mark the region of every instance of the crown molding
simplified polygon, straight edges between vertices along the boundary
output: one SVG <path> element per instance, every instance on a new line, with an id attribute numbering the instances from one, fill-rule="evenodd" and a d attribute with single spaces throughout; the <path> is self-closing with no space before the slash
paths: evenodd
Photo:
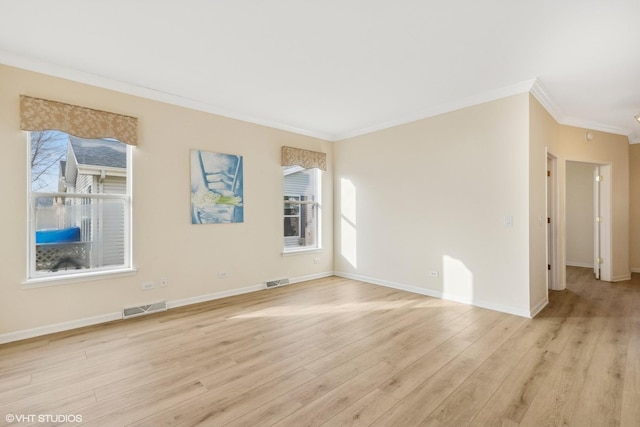
<path id="1" fill-rule="evenodd" d="M 632 133 L 630 129 L 611 126 L 595 122 L 593 122 L 572 117 L 565 117 L 560 123 L 564 125 L 573 126 L 593 130 L 614 134 L 628 136 Z"/>
<path id="2" fill-rule="evenodd" d="M 633 137 L 631 129 L 612 126 L 568 116 L 558 107 L 542 84 L 537 78 L 531 89 L 531 93 L 555 120 L 560 124 L 604 132 L 614 134 L 628 136 L 630 143 L 636 143 L 640 141 Z M 631 141 L 636 140 L 636 142 Z"/>
<path id="3" fill-rule="evenodd" d="M 6 65 L 118 92 L 229 118 L 258 125 L 333 142 L 359 136 L 488 102 L 514 95 L 529 92 L 533 95 L 557 122 L 561 124 L 610 133 L 628 136 L 630 144 L 640 143 L 640 134 L 633 134 L 630 129 L 616 127 L 565 116 L 538 78 L 528 80 L 509 86 L 481 93 L 458 101 L 411 113 L 392 120 L 342 133 L 334 134 L 301 128 L 247 114 L 179 95 L 102 76 L 28 57 L 6 50 L 0 49 L 0 64 Z"/>
<path id="4" fill-rule="evenodd" d="M 454 102 L 440 105 L 433 108 L 417 111 L 397 118 L 393 120 L 339 134 L 334 137 L 338 141 L 386 129 L 435 116 L 451 112 L 465 108 L 504 98 L 510 96 L 529 92 L 536 81 L 535 79 L 530 79 L 516 84 L 485 92 Z"/>
<path id="5" fill-rule="evenodd" d="M 553 100 L 546 89 L 542 84 L 539 79 L 535 78 L 530 91 L 530 92 L 543 107 L 556 121 L 560 123 L 563 119 L 566 116 Z"/>
<path id="6" fill-rule="evenodd" d="M 637 134 L 632 134 L 628 136 L 629 142 L 629 144 L 640 144 L 640 134 L 636 133 Z"/>
<path id="7" fill-rule="evenodd" d="M 213 114 L 258 125 L 330 141 L 335 140 L 333 135 L 322 132 L 299 128 L 232 110 L 175 94 L 114 79 L 99 75 L 85 72 L 17 54 L 0 48 L 0 64 L 6 65 L 101 88 L 156 101 Z"/>
<path id="8" fill-rule="evenodd" d="M 454 103 L 442 105 L 433 109 L 420 111 L 395 120 L 338 135 L 337 140 L 347 139 L 423 119 L 484 103 L 514 95 L 528 92 L 532 94 L 549 114 L 560 124 L 584 128 L 597 131 L 627 136 L 631 144 L 640 143 L 640 134 L 633 134 L 631 129 L 612 126 L 567 116 L 557 105 L 539 79 L 535 78 L 506 87 L 476 95 Z"/>

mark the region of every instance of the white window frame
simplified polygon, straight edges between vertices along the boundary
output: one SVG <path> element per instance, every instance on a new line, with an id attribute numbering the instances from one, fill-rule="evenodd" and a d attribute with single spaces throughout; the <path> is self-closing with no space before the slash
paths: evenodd
<path id="1" fill-rule="evenodd" d="M 297 238 L 301 238 L 301 232 L 300 225 L 301 217 L 300 200 L 301 196 L 294 194 L 286 194 L 285 192 L 284 196 L 285 198 L 289 197 L 293 197 L 298 199 L 289 199 L 283 200 L 285 207 L 286 212 L 286 204 L 293 205 L 298 205 L 297 215 L 288 215 L 284 212 L 284 218 L 298 218 L 298 236 L 284 236 L 285 239 Z"/>
<path id="2" fill-rule="evenodd" d="M 26 147 L 27 153 L 27 262 L 27 278 L 23 283 L 23 287 L 38 287 L 94 280 L 102 277 L 115 275 L 122 276 L 132 275 L 136 271 L 133 265 L 132 201 L 133 151 L 131 145 L 125 143 L 126 155 L 126 194 L 97 194 L 75 193 L 41 192 L 32 192 L 31 171 L 31 132 L 25 132 L 27 141 Z M 124 205 L 124 263 L 120 265 L 86 269 L 40 272 L 36 271 L 36 241 L 35 233 L 36 229 L 35 200 L 39 197 L 71 197 L 76 197 L 109 200 L 122 200 Z"/>
<path id="3" fill-rule="evenodd" d="M 284 231 L 282 231 L 283 241 L 283 255 L 318 251 L 322 249 L 322 174 L 320 170 L 316 168 L 310 169 L 314 174 L 315 186 L 315 201 L 285 201 L 283 197 L 290 196 L 301 196 L 284 191 L 284 176 L 306 169 L 301 167 L 293 168 L 289 167 L 288 170 L 283 167 L 283 194 L 282 198 L 283 202 L 282 207 L 282 218 L 281 223 L 284 228 L 284 218 L 288 216 L 284 214 L 286 204 L 314 205 L 316 213 L 315 245 L 304 246 L 296 247 L 286 246 L 285 242 Z"/>

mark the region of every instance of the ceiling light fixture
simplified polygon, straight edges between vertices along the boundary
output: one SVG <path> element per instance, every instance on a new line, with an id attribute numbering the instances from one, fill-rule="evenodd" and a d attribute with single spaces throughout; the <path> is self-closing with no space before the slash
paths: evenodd
<path id="1" fill-rule="evenodd" d="M 640 121 L 640 113 L 635 116 L 634 117 L 639 123 Z"/>

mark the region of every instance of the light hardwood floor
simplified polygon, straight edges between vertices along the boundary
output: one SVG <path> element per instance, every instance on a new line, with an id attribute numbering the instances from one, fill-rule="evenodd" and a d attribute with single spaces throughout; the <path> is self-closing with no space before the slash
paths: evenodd
<path id="1" fill-rule="evenodd" d="M 550 303 L 536 319 L 528 319 L 334 277 L 186 307 L 154 315 L 91 327 L 0 346 L 0 425 L 5 425 L 7 415 L 77 415 L 88 426 L 165 425 L 257 426 L 356 425 L 393 426 L 640 426 L 640 278 L 614 284 L 595 281 L 589 269 L 569 268 L 567 291 L 550 293 Z M 17 425 L 47 425 L 36 418 Z"/>

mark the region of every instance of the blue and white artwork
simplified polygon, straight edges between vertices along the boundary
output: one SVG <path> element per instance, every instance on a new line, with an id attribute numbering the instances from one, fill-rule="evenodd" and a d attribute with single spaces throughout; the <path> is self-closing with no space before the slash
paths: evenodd
<path id="1" fill-rule="evenodd" d="M 191 210 L 192 224 L 223 223 L 240 223 L 244 221 L 243 200 L 243 156 L 210 152 L 199 150 L 191 150 Z"/>

